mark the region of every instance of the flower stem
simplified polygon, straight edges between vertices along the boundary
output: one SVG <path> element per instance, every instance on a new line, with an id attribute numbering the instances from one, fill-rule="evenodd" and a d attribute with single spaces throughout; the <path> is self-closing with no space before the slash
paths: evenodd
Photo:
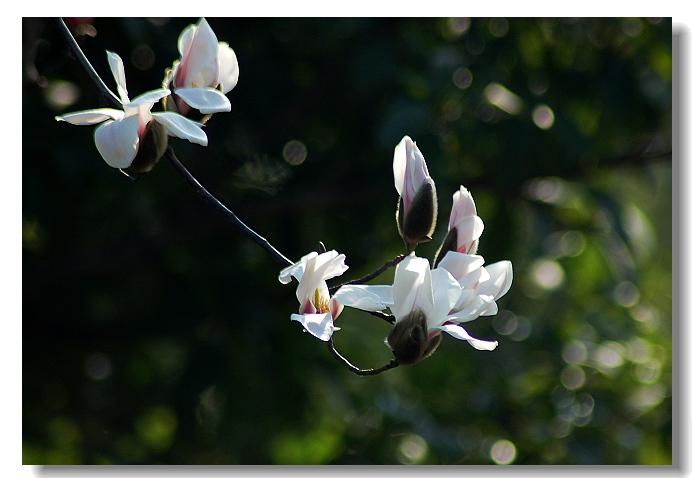
<path id="1" fill-rule="evenodd" d="M 328 349 L 332 355 L 349 369 L 349 371 L 362 376 L 375 375 L 393 368 L 397 367 L 399 364 L 396 359 L 393 359 L 388 363 L 378 368 L 372 369 L 361 369 L 353 365 L 335 349 L 332 337 L 327 342 Z"/>
<path id="2" fill-rule="evenodd" d="M 286 257 L 269 243 L 265 238 L 261 236 L 245 224 L 229 209 L 203 187 L 197 180 L 182 164 L 176 156 L 172 148 L 168 146 L 164 155 L 177 171 L 200 197 L 228 219 L 230 223 L 265 250 L 271 257 L 284 266 L 289 266 L 294 263 Z"/>
<path id="3" fill-rule="evenodd" d="M 56 18 L 55 23 L 65 38 L 68 45 L 75 57 L 80 63 L 84 70 L 92 81 L 103 98 L 114 107 L 119 109 L 123 108 L 120 100 L 105 84 L 86 57 L 73 36 L 69 29 L 61 18 Z"/>
<path id="4" fill-rule="evenodd" d="M 398 265 L 406 256 L 405 254 L 401 254 L 393 259 L 387 261 L 387 262 L 371 273 L 358 279 L 355 279 L 329 288 L 330 293 L 334 292 L 344 285 L 358 284 L 362 284 L 369 281 L 383 273 L 386 270 L 391 267 Z"/>

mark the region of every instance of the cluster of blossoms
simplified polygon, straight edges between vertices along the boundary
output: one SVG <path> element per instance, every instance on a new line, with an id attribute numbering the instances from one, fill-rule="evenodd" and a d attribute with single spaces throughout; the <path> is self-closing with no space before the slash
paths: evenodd
<path id="1" fill-rule="evenodd" d="M 404 242 L 406 255 L 398 257 L 393 284 L 389 285 L 363 285 L 359 282 L 343 285 L 331 296 L 326 281 L 341 275 L 348 269 L 344 255 L 333 250 L 321 253 L 312 252 L 280 272 L 279 281 L 285 284 L 297 279 L 298 313 L 290 316 L 308 332 L 321 340 L 330 342 L 335 329 L 334 322 L 346 306 L 378 314 L 388 309 L 394 325 L 385 340 L 398 364 L 413 364 L 430 355 L 440 343 L 443 332 L 468 343 L 478 350 L 494 350 L 498 342 L 481 340 L 470 336 L 461 324 L 498 312 L 496 301 L 508 291 L 514 278 L 510 261 L 501 261 L 484 267 L 484 258 L 476 253 L 484 226 L 471 195 L 462 185 L 454 195 L 447 233 L 431 265 L 429 260 L 415 256 L 415 249 L 419 243 L 431 240 L 437 221 L 437 192 L 422 153 L 408 135 L 395 148 L 393 162 L 394 183 L 399 196 L 396 218 L 397 228 Z M 220 42 L 204 18 L 198 24 L 188 26 L 180 35 L 178 41 L 179 58 L 165 72 L 162 87 L 129 100 L 122 58 L 113 52 L 107 51 L 109 65 L 116 82 L 120 109 L 102 108 L 61 115 L 57 120 L 79 125 L 99 124 L 94 133 L 96 147 L 108 165 L 122 170 L 126 168 L 138 174 L 149 172 L 167 150 L 169 135 L 206 146 L 208 139 L 202 127 L 212 114 L 231 111 L 231 103 L 225 95 L 237 85 L 239 68 L 235 53 L 226 43 Z M 164 111 L 152 112 L 152 107 L 161 101 Z M 283 263 L 291 262 L 280 254 Z"/>
<path id="2" fill-rule="evenodd" d="M 414 250 L 418 243 L 430 240 L 436 223 L 437 203 L 435 184 L 429 174 L 424 157 L 412 139 L 405 136 L 395 149 L 393 165 L 395 186 L 400 196 L 396 217 L 399 232 L 405 244 L 408 255 L 397 264 L 393 285 L 371 285 L 349 284 L 342 286 L 330 297 L 326 281 L 347 271 L 344 255 L 331 251 L 320 254 L 312 252 L 280 273 L 279 280 L 287 284 L 293 276 L 299 282 L 297 296 L 300 303 L 299 313 L 291 315 L 291 319 L 300 322 L 306 331 L 324 341 L 330 340 L 335 329 L 334 322 L 345 306 L 371 312 L 391 311 L 395 321 L 386 341 L 399 364 L 412 364 L 429 356 L 441 342 L 441 331 L 466 342 L 478 350 L 494 350 L 499 343 L 474 338 L 460 325 L 482 316 L 494 315 L 499 310 L 495 302 L 509 290 L 513 277 L 511 261 L 501 261 L 484 267 L 484 258 L 476 253 L 484 226 L 471 195 L 462 185 L 454 194 L 447 235 L 437 253 L 432 269 L 427 259 L 416 256 Z"/>
<path id="3" fill-rule="evenodd" d="M 162 88 L 147 92 L 129 101 L 123 62 L 117 54 L 107 51 L 109 65 L 115 80 L 122 109 L 102 108 L 72 113 L 56 117 L 57 120 L 77 125 L 92 125 L 101 123 L 94 132 L 95 144 L 100 154 L 109 166 L 120 169 L 128 168 L 138 174 L 149 172 L 165 152 L 168 142 L 168 135 L 178 137 L 203 146 L 207 145 L 207 137 L 202 128 L 204 119 L 201 115 L 231 111 L 231 105 L 225 94 L 236 86 L 239 70 L 235 53 L 226 43 L 218 42 L 216 36 L 206 20 L 202 18 L 197 25 L 190 25 L 181 34 L 178 41 L 180 59 L 175 61 L 172 67 L 166 70 Z M 152 113 L 152 107 L 161 100 L 166 111 Z M 200 116 L 201 121 L 192 120 L 186 116 Z"/>

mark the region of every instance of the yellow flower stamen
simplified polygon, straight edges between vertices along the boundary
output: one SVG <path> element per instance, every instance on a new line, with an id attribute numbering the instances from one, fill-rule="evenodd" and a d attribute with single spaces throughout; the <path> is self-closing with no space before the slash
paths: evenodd
<path id="1" fill-rule="evenodd" d="M 316 289 L 314 295 L 313 304 L 315 308 L 317 313 L 326 313 L 330 312 L 329 305 L 329 298 L 323 299 L 320 294 L 319 289 Z"/>

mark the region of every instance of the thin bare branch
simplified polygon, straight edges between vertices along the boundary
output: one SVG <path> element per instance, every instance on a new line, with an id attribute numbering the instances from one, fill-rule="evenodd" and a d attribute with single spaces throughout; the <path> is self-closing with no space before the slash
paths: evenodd
<path id="1" fill-rule="evenodd" d="M 261 236 L 245 224 L 229 209 L 215 197 L 205 189 L 177 158 L 172 148 L 168 146 L 164 155 L 178 172 L 199 196 L 216 210 L 229 220 L 230 223 L 265 250 L 271 257 L 285 267 L 294 263 L 286 257 L 269 243 L 265 238 Z"/>
<path id="2" fill-rule="evenodd" d="M 67 44 L 75 57 L 79 62 L 103 98 L 112 106 L 119 109 L 123 108 L 119 98 L 108 88 L 86 57 L 73 36 L 69 29 L 61 18 L 56 18 L 55 22 L 58 28 L 66 39 Z"/>
<path id="3" fill-rule="evenodd" d="M 372 369 L 360 369 L 352 364 L 335 349 L 332 338 L 327 341 L 327 345 L 330 352 L 335 358 L 343 364 L 352 372 L 358 375 L 364 376 L 375 375 L 396 367 L 400 364 L 394 358 L 388 363 L 378 368 Z"/>

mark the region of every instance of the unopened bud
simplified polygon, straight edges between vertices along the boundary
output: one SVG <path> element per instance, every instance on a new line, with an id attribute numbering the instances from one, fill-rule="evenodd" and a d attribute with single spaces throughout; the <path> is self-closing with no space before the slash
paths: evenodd
<path id="1" fill-rule="evenodd" d="M 399 363 L 403 365 L 414 364 L 422 358 L 428 347 L 427 341 L 428 337 L 427 322 L 425 315 L 421 309 L 416 308 L 401 320 L 398 320 L 393 327 L 387 337 L 386 342 L 391 349 L 394 356 Z"/>
<path id="2" fill-rule="evenodd" d="M 405 243 L 408 252 L 413 251 L 418 243 L 426 242 L 432 239 L 432 235 L 435 228 L 437 217 L 437 198 L 435 185 L 432 179 L 428 178 L 422 185 L 409 206 L 408 210 L 404 210 L 402 197 L 400 197 L 396 215 L 398 228 L 400 234 Z"/>
<path id="3" fill-rule="evenodd" d="M 143 134 L 141 135 L 137 154 L 129 168 L 136 173 L 141 174 L 147 173 L 153 168 L 164 153 L 168 144 L 168 135 L 164 126 L 152 119 L 147 125 Z"/>

